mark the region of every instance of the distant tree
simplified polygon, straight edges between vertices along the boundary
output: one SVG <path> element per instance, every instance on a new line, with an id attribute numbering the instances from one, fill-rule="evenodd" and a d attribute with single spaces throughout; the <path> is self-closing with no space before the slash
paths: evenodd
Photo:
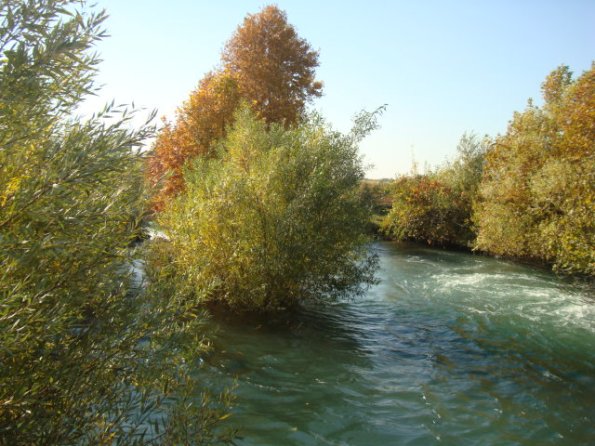
<path id="1" fill-rule="evenodd" d="M 4 0 L 0 8 L 0 445 L 86 444 L 145 444 L 149 439 L 155 443 L 206 443 L 214 439 L 211 427 L 221 416 L 217 405 L 187 404 L 194 388 L 188 365 L 200 349 L 199 318 L 193 317 L 183 303 L 157 293 L 143 294 L 141 281 L 133 275 L 133 259 L 130 246 L 139 233 L 139 223 L 143 213 L 142 164 L 141 144 L 153 131 L 146 125 L 137 131 L 127 129 L 130 113 L 109 107 L 87 121 L 75 118 L 75 108 L 93 89 L 93 73 L 99 59 L 89 51 L 104 35 L 102 24 L 106 15 L 88 10 L 84 2 L 44 0 Z M 170 399 L 175 393 L 178 403 Z"/>
<path id="2" fill-rule="evenodd" d="M 222 57 L 225 66 L 237 81 L 242 96 L 248 100 L 253 110 L 268 123 L 272 122 L 290 125 L 298 121 L 308 100 L 321 95 L 322 83 L 315 80 L 315 69 L 318 65 L 318 53 L 311 48 L 307 41 L 298 36 L 293 26 L 288 24 L 286 14 L 277 7 L 270 5 L 257 14 L 247 16 L 225 48 Z"/>
<path id="3" fill-rule="evenodd" d="M 448 163 L 444 166 L 438 169 L 437 176 L 451 187 L 461 193 L 462 197 L 467 201 L 467 209 L 470 216 L 471 208 L 472 201 L 475 197 L 482 177 L 485 160 L 485 154 L 489 145 L 489 141 L 487 138 L 479 139 L 476 135 L 464 133 L 457 146 L 457 155 L 453 162 Z"/>
<path id="4" fill-rule="evenodd" d="M 158 217 L 158 223 L 170 240 L 154 246 L 159 257 L 166 253 L 165 269 L 174 277 L 175 286 L 191 290 L 197 302 L 218 302 L 240 310 L 273 311 L 297 305 L 305 301 L 329 298 L 341 293 L 354 292 L 373 280 L 375 260 L 365 245 L 368 240 L 364 233 L 369 217 L 369 208 L 361 199 L 359 188 L 364 172 L 357 151 L 357 143 L 373 126 L 374 116 L 360 119 L 350 136 L 330 131 L 319 118 L 314 117 L 288 130 L 278 124 L 268 126 L 245 107 L 239 113 L 233 129 L 220 144 L 221 156 L 215 159 L 197 158 L 185 172 L 187 187 Z"/>
<path id="5" fill-rule="evenodd" d="M 537 107 L 530 103 L 525 111 L 515 113 L 505 135 L 497 138 L 486 156 L 485 172 L 480 188 L 480 199 L 476 208 L 475 217 L 479 230 L 477 248 L 496 254 L 543 260 L 552 263 L 557 271 L 595 275 L 595 157 L 595 66 L 574 81 L 568 67 L 562 66 L 552 72 L 543 83 L 544 107 Z"/>
<path id="6" fill-rule="evenodd" d="M 472 211 L 482 174 L 486 144 L 473 135 L 464 134 L 457 147 L 458 155 L 454 161 L 423 175 L 415 174 L 398 178 L 393 185 L 393 196 L 392 209 L 381 224 L 387 236 L 402 240 L 410 240 L 423 242 L 435 246 L 451 246 L 470 247 L 475 238 L 475 234 L 472 221 Z"/>
<path id="7" fill-rule="evenodd" d="M 178 110 L 175 123 L 166 125 L 157 138 L 153 157 L 150 162 L 149 179 L 154 184 L 160 183 L 154 207 L 161 209 L 167 199 L 184 188 L 182 167 L 186 161 L 198 156 L 213 156 L 213 144 L 224 135 L 227 127 L 233 121 L 234 113 L 241 101 L 245 101 L 255 113 L 269 124 L 278 123 L 288 126 L 297 123 L 304 111 L 305 105 L 310 99 L 321 95 L 322 84 L 314 79 L 314 71 L 318 64 L 318 55 L 305 40 L 300 38 L 293 27 L 287 23 L 286 14 L 274 6 L 267 6 L 258 14 L 248 15 L 226 46 L 222 56 L 224 66 L 221 70 L 207 74 L 201 81 L 186 103 Z"/>
<path id="8" fill-rule="evenodd" d="M 448 186 L 456 197 L 452 204 L 457 206 L 458 215 L 464 219 L 457 222 L 458 229 L 456 238 L 450 242 L 462 246 L 471 247 L 475 241 L 476 235 L 476 229 L 472 219 L 474 205 L 477 199 L 478 189 L 482 178 L 485 161 L 485 155 L 490 143 L 488 138 L 479 139 L 475 134 L 463 134 L 457 146 L 457 155 L 453 162 L 448 163 L 436 171 L 437 180 Z"/>
<path id="9" fill-rule="evenodd" d="M 393 201 L 391 210 L 384 220 L 382 225 L 386 234 L 398 240 L 407 240 L 423 242 L 433 246 L 443 246 L 456 245 L 465 246 L 468 241 L 468 227 L 464 224 L 469 216 L 465 211 L 465 207 L 460 194 L 444 183 L 435 178 L 434 173 L 425 175 L 403 176 L 397 179 L 393 186 Z"/>

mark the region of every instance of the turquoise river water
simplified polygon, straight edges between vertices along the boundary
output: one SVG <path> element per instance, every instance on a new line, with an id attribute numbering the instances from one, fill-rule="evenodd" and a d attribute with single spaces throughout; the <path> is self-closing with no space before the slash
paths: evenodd
<path id="1" fill-rule="evenodd" d="M 205 361 L 200 373 L 210 382 L 227 385 L 235 381 L 237 400 L 228 423 L 239 428 L 238 445 L 595 445 L 595 299 L 587 286 L 567 283 L 542 270 L 495 259 L 458 253 L 380 243 L 373 245 L 380 258 L 379 282 L 360 298 L 338 302 L 313 310 L 305 310 L 290 321 L 281 322 L 211 321 L 216 329 L 213 352 Z"/>

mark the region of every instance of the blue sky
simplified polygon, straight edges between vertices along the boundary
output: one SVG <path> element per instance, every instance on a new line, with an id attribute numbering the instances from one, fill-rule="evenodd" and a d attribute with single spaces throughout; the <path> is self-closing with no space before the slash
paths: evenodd
<path id="1" fill-rule="evenodd" d="M 381 121 L 381 127 L 360 146 L 366 162 L 375 165 L 367 171 L 370 178 L 393 177 L 410 169 L 413 157 L 421 165 L 434 166 L 454 156 L 459 138 L 465 132 L 493 135 L 504 132 L 514 110 L 523 110 L 529 96 L 539 101 L 541 84 L 546 75 L 560 64 L 568 65 L 577 74 L 589 69 L 595 57 L 595 0 L 405 1 L 345 1 L 280 0 L 275 3 L 288 14 L 288 19 L 321 55 L 316 77 L 324 82 L 324 96 L 312 104 L 337 130 L 348 131 L 352 116 L 362 109 L 372 110 L 385 103 L 389 106 Z M 97 0 L 98 7 L 107 9 L 110 16 L 106 24 L 110 37 L 97 46 L 103 60 L 97 80 L 103 87 L 98 97 L 88 101 L 84 109 L 91 110 L 108 101 L 131 102 L 149 109 L 157 109 L 160 116 L 174 117 L 175 109 L 186 99 L 201 77 L 218 65 L 222 48 L 246 14 L 258 12 L 268 2 L 245 0 L 169 0 Z"/>

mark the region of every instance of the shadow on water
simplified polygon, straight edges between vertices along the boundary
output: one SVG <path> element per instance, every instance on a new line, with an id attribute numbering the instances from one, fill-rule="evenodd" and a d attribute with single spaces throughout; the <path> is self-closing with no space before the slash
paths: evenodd
<path id="1" fill-rule="evenodd" d="M 230 422 L 239 428 L 243 438 L 237 443 L 247 445 L 364 445 L 387 444 L 510 445 L 589 444 L 595 436 L 595 403 L 592 390 L 595 386 L 595 309 L 590 292 L 559 280 L 545 271 L 504 261 L 461 253 L 379 243 L 373 247 L 380 256 L 379 283 L 360 298 L 300 310 L 296 314 L 275 319 L 237 318 L 218 314 L 209 321 L 214 349 L 197 372 L 207 381 L 226 386 L 236 381 L 237 404 Z"/>
<path id="2" fill-rule="evenodd" d="M 374 368 L 370 352 L 357 329 L 349 323 L 354 317 L 347 303 L 338 302 L 319 308 L 303 308 L 294 314 L 268 320 L 251 317 L 236 319 L 218 315 L 209 322 L 214 332 L 212 353 L 206 357 L 200 374 L 219 385 L 236 385 L 237 404 L 231 422 L 239 428 L 243 439 L 239 444 L 324 444 L 321 439 L 336 429 L 341 429 L 348 419 L 347 426 L 361 423 L 358 406 L 365 411 L 367 389 L 358 384 L 362 376 Z M 354 407 L 353 413 L 344 413 L 342 407 Z"/>
<path id="3" fill-rule="evenodd" d="M 310 361 L 311 356 L 320 354 L 322 360 L 328 359 L 328 352 L 332 352 L 333 360 L 347 361 L 351 365 L 366 367 L 366 349 L 359 341 L 357 332 L 348 322 L 352 316 L 347 306 L 338 302 L 318 307 L 300 307 L 291 312 L 276 314 L 236 314 L 220 309 L 211 310 L 209 323 L 210 338 L 213 346 L 211 353 L 204 359 L 207 364 L 224 369 L 227 374 L 236 378 L 243 373 L 260 368 L 269 360 L 278 363 L 277 358 L 295 363 L 303 360 Z"/>

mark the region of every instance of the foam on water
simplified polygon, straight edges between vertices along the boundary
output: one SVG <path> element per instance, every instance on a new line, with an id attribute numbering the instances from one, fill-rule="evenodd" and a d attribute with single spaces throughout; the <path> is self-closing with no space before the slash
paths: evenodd
<path id="1" fill-rule="evenodd" d="M 595 358 L 594 303 L 589 291 L 563 282 L 545 271 L 483 257 L 382 243 L 374 247 L 380 257 L 379 283 L 364 296 L 306 310 L 290 323 L 269 327 L 256 323 L 212 322 L 217 333 L 214 352 L 201 371 L 207 381 L 237 382 L 238 403 L 230 422 L 241 429 L 238 445 L 373 445 L 377 444 L 458 445 L 519 445 L 590 444 L 595 435 Z"/>
<path id="2" fill-rule="evenodd" d="M 566 327 L 578 327 L 595 334 L 595 304 L 586 292 L 569 286 L 563 286 L 555 276 L 544 276 L 542 271 L 534 275 L 523 273 L 505 273 L 497 271 L 502 262 L 490 262 L 491 259 L 484 259 L 483 264 L 475 264 L 475 268 L 459 268 L 447 273 L 443 272 L 432 274 L 425 278 L 424 288 L 432 290 L 436 299 L 447 299 L 454 305 L 467 306 L 466 310 L 474 313 L 518 317 L 523 317 L 537 324 L 551 325 L 551 329 Z M 492 268 L 487 272 L 486 264 Z M 477 269 L 483 270 L 477 273 Z"/>

